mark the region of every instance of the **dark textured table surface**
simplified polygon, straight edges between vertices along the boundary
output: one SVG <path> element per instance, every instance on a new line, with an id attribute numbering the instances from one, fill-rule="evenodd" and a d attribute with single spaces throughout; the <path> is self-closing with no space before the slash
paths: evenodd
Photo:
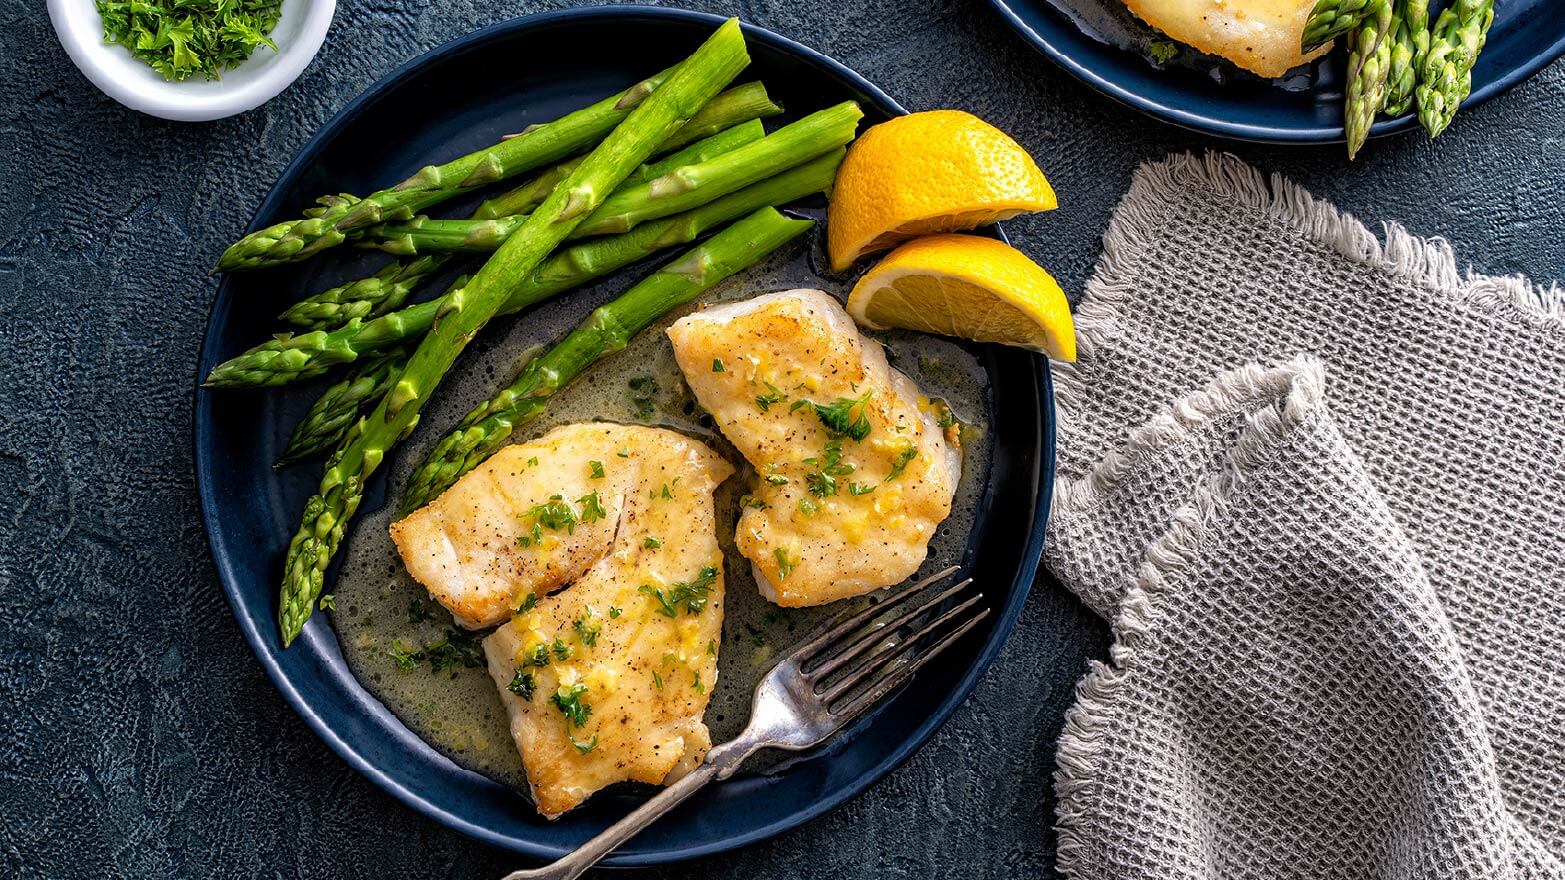
<path id="1" fill-rule="evenodd" d="M 0 348 L 0 666 L 0 877 L 493 877 L 518 863 L 412 813 L 347 767 L 284 705 L 243 643 L 217 583 L 198 516 L 191 461 L 191 400 L 198 346 L 216 286 L 203 270 L 240 230 L 282 167 L 318 126 L 379 76 L 427 49 L 489 23 L 566 3 L 342 0 L 324 50 L 295 85 L 264 107 L 217 123 L 184 126 L 135 114 L 101 95 L 69 64 L 36 0 L 0 0 Z M 731 878 L 1050 877 L 1053 863 L 1051 776 L 1058 725 L 1087 659 L 1105 651 L 1107 628 L 1047 580 L 1038 585 L 1010 642 L 972 698 L 917 756 L 862 796 L 809 826 L 747 850 L 646 876 Z M 1091 92 L 1030 50 L 979 0 L 746 0 L 692 5 L 741 16 L 822 50 L 858 69 L 911 109 L 962 107 L 995 122 L 1033 152 L 1061 194 L 1061 210 L 1010 224 L 1017 243 L 1051 269 L 1074 296 L 1087 278 L 1111 209 L 1138 161 L 1221 144 L 1146 119 Z M 1437 143 L 1416 135 L 1376 142 L 1350 167 L 1339 148 L 1227 147 L 1261 168 L 1283 172 L 1369 221 L 1402 220 L 1415 232 L 1446 235 L 1475 269 L 1565 280 L 1565 64 L 1558 63 L 1504 97 L 1463 114 Z"/>

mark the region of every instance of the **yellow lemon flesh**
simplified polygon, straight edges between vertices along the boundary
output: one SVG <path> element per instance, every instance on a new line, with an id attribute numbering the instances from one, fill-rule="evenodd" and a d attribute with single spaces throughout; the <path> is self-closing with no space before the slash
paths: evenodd
<path id="1" fill-rule="evenodd" d="M 918 238 L 892 251 L 857 283 L 848 300 L 848 312 L 860 324 L 873 330 L 894 327 L 1032 349 L 1062 362 L 1075 360 L 1075 336 L 1067 297 L 1053 278 L 1023 253 L 997 240 L 971 235 L 943 234 Z"/>
<path id="2" fill-rule="evenodd" d="M 969 113 L 940 109 L 899 117 L 870 128 L 852 144 L 837 174 L 830 200 L 827 231 L 829 253 L 834 271 L 843 271 L 861 256 L 888 249 L 918 235 L 966 230 L 1026 213 L 1056 208 L 1056 195 L 1030 155 L 1009 136 Z"/>

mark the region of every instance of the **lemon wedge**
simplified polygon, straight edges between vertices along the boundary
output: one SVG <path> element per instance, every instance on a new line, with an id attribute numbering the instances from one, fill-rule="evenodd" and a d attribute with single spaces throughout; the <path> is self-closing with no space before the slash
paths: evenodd
<path id="1" fill-rule="evenodd" d="M 883 251 L 918 235 L 966 230 L 1023 214 L 1056 208 L 1056 194 L 1030 155 L 1007 134 L 969 113 L 950 109 L 908 114 L 871 127 L 852 144 L 838 172 L 831 195 L 827 226 L 828 250 L 834 271 L 843 271 L 863 255 Z"/>
<path id="2" fill-rule="evenodd" d="M 859 280 L 848 299 L 847 310 L 860 325 L 872 329 L 899 328 L 1032 349 L 1062 362 L 1075 360 L 1075 337 L 1068 301 L 1056 280 L 1024 254 L 1001 241 L 972 235 L 943 234 L 920 237 L 895 249 Z"/>

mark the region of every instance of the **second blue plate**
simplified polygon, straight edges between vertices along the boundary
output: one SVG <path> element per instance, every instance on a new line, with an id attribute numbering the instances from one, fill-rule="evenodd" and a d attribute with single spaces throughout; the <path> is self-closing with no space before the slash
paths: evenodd
<path id="1" fill-rule="evenodd" d="M 1334 142 L 1343 140 L 1340 50 L 1315 63 L 1286 88 L 1250 75 L 1224 62 L 1207 65 L 1158 67 L 1140 53 L 1105 42 L 1101 35 L 1118 28 L 1151 30 L 1132 17 L 1119 0 L 989 0 L 1021 36 L 1082 81 L 1117 100 L 1181 127 L 1235 139 L 1274 143 Z M 1496 17 L 1474 73 L 1469 106 L 1496 96 L 1537 72 L 1565 52 L 1565 20 L 1558 15 L 1558 0 L 1511 0 L 1497 4 Z M 1372 137 L 1417 128 L 1415 115 L 1375 123 Z"/>

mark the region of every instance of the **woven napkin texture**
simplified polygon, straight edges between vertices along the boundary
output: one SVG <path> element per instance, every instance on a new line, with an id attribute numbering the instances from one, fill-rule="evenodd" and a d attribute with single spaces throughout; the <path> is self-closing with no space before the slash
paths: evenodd
<path id="1" fill-rule="evenodd" d="M 1565 878 L 1565 388 L 1565 311 L 1561 291 L 1516 278 L 1462 274 L 1448 245 L 1387 224 L 1383 237 L 1280 177 L 1267 178 L 1228 155 L 1184 156 L 1141 167 L 1106 232 L 1104 254 L 1076 312 L 1080 360 L 1058 371 L 1059 480 L 1046 557 L 1053 573 L 1114 627 L 1111 655 L 1084 676 L 1061 737 L 1056 773 L 1059 867 L 1070 878 Z"/>

